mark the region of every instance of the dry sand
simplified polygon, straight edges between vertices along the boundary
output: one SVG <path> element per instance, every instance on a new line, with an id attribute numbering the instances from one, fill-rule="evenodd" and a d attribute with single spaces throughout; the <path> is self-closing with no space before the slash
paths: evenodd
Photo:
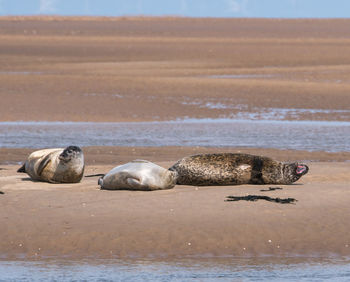
<path id="1" fill-rule="evenodd" d="M 169 120 L 188 117 L 199 118 L 218 118 L 259 112 L 271 108 L 300 109 L 300 113 L 285 119 L 314 120 L 339 120 L 350 121 L 350 40 L 349 20 L 188 19 L 184 18 L 73 18 L 48 17 L 0 17 L 0 121 L 36 120 L 55 121 L 126 121 Z M 171 190 L 154 192 L 102 191 L 97 188 L 97 178 L 84 178 L 82 183 L 56 185 L 31 181 L 26 175 L 16 173 L 19 164 L 32 149 L 0 149 L 0 190 L 6 194 L 0 194 L 0 258 L 59 256 L 84 257 L 174 256 L 239 256 L 250 255 L 329 254 L 350 255 L 350 173 L 350 152 L 330 153 L 265 149 L 229 148 L 225 149 L 176 147 L 154 148 L 89 147 L 84 149 L 87 163 L 86 173 L 104 173 L 116 165 L 138 158 L 144 158 L 168 167 L 181 157 L 196 153 L 224 151 L 238 151 L 266 155 L 282 161 L 303 160 L 309 164 L 310 172 L 294 185 L 282 186 L 283 190 L 268 192 L 258 191 L 271 186 L 254 186 L 200 187 L 178 186 Z M 264 201 L 252 202 L 225 202 L 226 196 L 254 194 L 297 199 L 297 204 L 283 205 Z M 236 79 L 213 78 L 212 75 L 236 75 Z M 313 112 L 302 109 L 318 110 Z"/>
<path id="2" fill-rule="evenodd" d="M 98 190 L 97 177 L 83 179 L 80 184 L 50 184 L 31 181 L 25 174 L 16 173 L 17 165 L 0 165 L 0 188 L 5 194 L 0 195 L 0 254 L 5 258 L 28 257 L 65 256 L 79 258 L 90 256 L 106 258 L 115 257 L 147 257 L 222 256 L 279 255 L 350 255 L 349 223 L 350 219 L 350 181 L 350 162 L 316 162 L 309 160 L 310 172 L 293 185 L 280 185 L 284 189 L 268 192 L 259 191 L 277 185 L 249 185 L 218 187 L 204 187 L 178 186 L 170 190 L 149 192 L 115 191 Z M 224 150 L 203 148 L 137 148 L 132 155 L 132 148 L 85 148 L 87 160 L 86 174 L 105 173 L 116 165 L 137 158 L 149 159 L 165 167 L 169 167 L 180 157 L 186 153 L 217 152 Z M 296 204 L 280 204 L 260 200 L 256 202 L 225 202 L 228 195 L 243 196 L 248 194 L 297 199 Z M 269 155 L 281 160 L 290 159 L 295 152 L 289 151 L 269 150 Z M 319 152 L 312 155 L 319 159 L 327 159 L 328 154 Z M 13 157 L 25 157 L 26 151 L 18 151 Z M 240 150 L 229 149 L 236 152 Z"/>

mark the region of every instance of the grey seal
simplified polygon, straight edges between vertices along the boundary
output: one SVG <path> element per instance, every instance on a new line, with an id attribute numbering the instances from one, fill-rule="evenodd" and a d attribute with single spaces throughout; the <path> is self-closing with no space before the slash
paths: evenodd
<path id="1" fill-rule="evenodd" d="M 166 189 L 170 189 L 174 187 L 176 183 L 176 172 L 170 171 L 151 162 L 144 160 L 134 160 L 134 161 L 115 167 L 104 176 L 99 179 L 98 183 L 101 187 L 101 189 L 114 190 L 142 190 L 146 191 L 155 190 Z"/>
<path id="2" fill-rule="evenodd" d="M 220 185 L 258 184 L 291 184 L 307 173 L 309 169 L 306 165 L 297 163 L 284 163 L 276 161 L 268 157 L 237 153 L 220 153 L 218 154 L 205 154 L 189 156 L 179 160 L 168 170 L 177 172 L 177 184 L 201 186 Z"/>
<path id="3" fill-rule="evenodd" d="M 82 179 L 84 171 L 84 156 L 82 150 L 76 146 L 70 146 L 66 148 L 58 148 L 38 150 L 30 154 L 28 158 L 23 165 L 17 172 L 23 172 L 28 174 L 33 180 L 42 181 L 53 183 L 77 183 Z"/>

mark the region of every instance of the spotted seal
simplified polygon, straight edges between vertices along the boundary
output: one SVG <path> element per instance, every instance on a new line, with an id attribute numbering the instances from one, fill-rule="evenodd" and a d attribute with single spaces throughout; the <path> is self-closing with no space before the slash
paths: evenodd
<path id="1" fill-rule="evenodd" d="M 101 187 L 101 189 L 114 190 L 151 190 L 170 189 L 174 187 L 176 183 L 176 172 L 172 172 L 151 162 L 144 160 L 134 160 L 134 161 L 115 167 L 104 176 L 99 179 L 98 183 Z"/>
<path id="2" fill-rule="evenodd" d="M 22 167 L 18 169 L 18 172 L 25 172 L 34 180 L 43 181 L 53 183 L 76 183 L 81 181 L 84 171 L 84 156 L 82 150 L 76 146 L 70 146 L 66 148 L 45 149 L 36 151 L 30 154 L 28 158 L 25 162 Z"/>
<path id="3" fill-rule="evenodd" d="M 290 184 L 296 181 L 308 172 L 308 168 L 305 164 L 291 163 L 282 163 L 267 157 L 247 154 L 233 153 L 221 153 L 217 154 L 205 154 L 186 157 L 175 163 L 169 170 L 177 172 L 177 184 L 202 186 L 219 185 L 259 184 Z"/>

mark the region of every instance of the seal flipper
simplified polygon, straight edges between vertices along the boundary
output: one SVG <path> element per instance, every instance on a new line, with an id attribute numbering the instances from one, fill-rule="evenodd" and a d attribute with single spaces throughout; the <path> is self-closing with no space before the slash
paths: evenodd
<path id="1" fill-rule="evenodd" d="M 135 188 L 139 188 L 138 189 L 145 187 L 141 184 L 140 180 L 135 178 L 130 178 L 129 176 L 126 181 L 128 184 L 129 185 Z"/>
<path id="2" fill-rule="evenodd" d="M 249 164 L 242 164 L 240 165 L 232 171 L 232 173 L 236 173 L 237 177 L 236 178 L 236 182 L 232 184 L 241 184 L 248 183 L 251 177 L 252 171 L 252 166 Z"/>
<path id="3" fill-rule="evenodd" d="M 37 175 L 40 176 L 41 176 L 42 173 L 44 169 L 51 161 L 51 154 L 48 154 L 40 163 L 37 170 Z"/>
<path id="4" fill-rule="evenodd" d="M 16 171 L 19 173 L 26 173 L 25 168 L 25 163 Z"/>

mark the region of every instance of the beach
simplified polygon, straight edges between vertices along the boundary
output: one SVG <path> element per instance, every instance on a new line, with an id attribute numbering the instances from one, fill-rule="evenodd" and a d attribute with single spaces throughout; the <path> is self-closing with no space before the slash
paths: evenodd
<path id="1" fill-rule="evenodd" d="M 56 122 L 89 122 L 93 123 L 150 122 L 152 130 L 157 131 L 158 123 L 169 121 L 204 120 L 235 120 L 292 122 L 303 126 L 303 122 L 312 122 L 315 128 L 326 122 L 347 126 L 350 121 L 350 69 L 348 20 L 209 19 L 126 17 L 121 18 L 57 17 L 0 17 L 0 126 L 25 124 L 28 139 L 21 139 L 21 133 L 5 135 L 2 140 L 14 140 L 0 148 L 0 195 L 0 258 L 5 259 L 42 259 L 53 257 L 77 259 L 86 258 L 138 258 L 142 257 L 171 259 L 193 257 L 326 256 L 350 256 L 350 185 L 350 152 L 335 144 L 341 142 L 334 137 L 323 150 L 290 147 L 261 145 L 258 139 L 270 140 L 265 123 L 258 124 L 259 134 L 252 135 L 253 143 L 246 147 L 233 144 L 196 146 L 194 135 L 190 144 L 157 145 L 157 139 L 151 134 L 136 146 L 109 146 L 92 142 L 92 136 L 103 139 L 104 131 L 91 132 L 89 136 L 81 135 L 86 162 L 85 175 L 105 173 L 115 166 L 137 159 L 146 159 L 167 168 L 184 156 L 203 153 L 237 152 L 268 156 L 283 162 L 298 161 L 309 165 L 309 173 L 292 185 L 278 185 L 282 190 L 262 191 L 277 185 L 246 185 L 215 187 L 177 186 L 169 190 L 148 192 L 136 191 L 102 191 L 97 184 L 98 177 L 85 177 L 79 184 L 53 184 L 31 181 L 27 175 L 15 172 L 28 155 L 39 147 L 46 135 L 29 136 L 38 121 L 55 130 Z M 295 198 L 295 204 L 282 204 L 261 200 L 254 202 L 227 202 L 227 196 L 263 195 L 275 198 Z M 292 142 L 296 135 L 291 129 L 284 139 Z M 246 137 L 243 124 L 240 128 L 243 144 Z M 344 144 L 350 144 L 345 132 Z M 315 135 L 321 142 L 325 136 Z M 118 132 L 109 138 L 118 139 Z M 30 146 L 23 141 L 30 140 Z"/>
<path id="2" fill-rule="evenodd" d="M 14 258 L 25 255 L 29 258 L 59 257 L 66 256 L 72 258 L 96 257 L 103 258 L 160 257 L 175 258 L 183 257 L 248 256 L 275 255 L 279 256 L 302 255 L 350 255 L 348 230 L 349 214 L 349 162 L 342 162 L 342 154 L 309 153 L 309 157 L 315 156 L 323 161 L 306 161 L 310 168 L 310 172 L 293 185 L 247 185 L 216 187 L 177 186 L 169 190 L 148 192 L 136 191 L 112 191 L 100 190 L 97 181 L 98 177 L 85 178 L 79 184 L 50 184 L 31 181 L 26 174 L 15 173 L 19 165 L 2 165 L 0 172 L 0 189 L 6 194 L 0 195 L 0 225 L 6 227 L 1 231 L 0 253 L 7 258 Z M 104 148 L 86 148 L 87 165 L 85 175 L 105 173 L 115 166 L 137 158 L 150 160 L 164 167 L 169 167 L 181 156 L 193 153 L 222 152 L 222 151 L 241 152 L 243 150 L 203 148 Z M 260 200 L 256 202 L 226 202 L 226 196 L 234 196 L 263 195 L 275 198 L 293 198 L 298 201 L 294 204 L 281 204 Z M 263 151 L 247 149 L 243 152 L 261 153 L 283 160 L 289 160 L 294 152 L 273 150 Z M 25 157 L 27 150 L 23 152 L 7 149 L 15 162 L 19 156 Z M 270 187 L 279 187 L 284 189 L 265 192 Z"/>

